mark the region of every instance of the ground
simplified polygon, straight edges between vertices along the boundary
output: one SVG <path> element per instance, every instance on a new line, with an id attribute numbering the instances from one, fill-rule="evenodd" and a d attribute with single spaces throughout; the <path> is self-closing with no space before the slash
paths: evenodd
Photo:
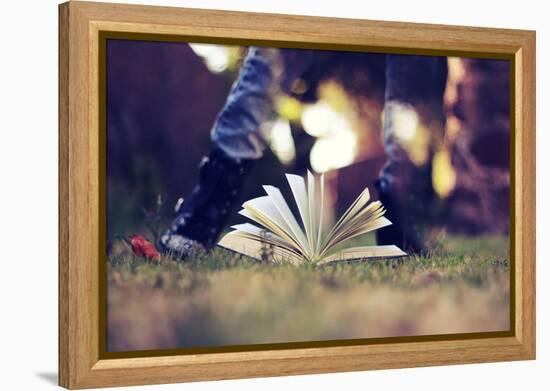
<path id="1" fill-rule="evenodd" d="M 439 334 L 508 330 L 509 326 L 509 251 L 507 238 L 490 236 L 475 239 L 438 234 L 431 238 L 427 256 L 413 256 L 395 260 L 346 263 L 321 267 L 306 265 L 300 267 L 260 263 L 218 248 L 209 254 L 198 254 L 186 262 L 164 259 L 159 263 L 137 258 L 127 251 L 116 252 L 107 259 L 108 287 L 107 312 L 108 330 L 108 351 L 120 351 L 271 343 Z"/>

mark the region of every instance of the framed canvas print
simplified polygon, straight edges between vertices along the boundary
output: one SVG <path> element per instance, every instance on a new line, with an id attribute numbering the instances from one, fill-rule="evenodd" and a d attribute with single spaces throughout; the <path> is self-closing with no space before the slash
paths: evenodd
<path id="1" fill-rule="evenodd" d="M 59 382 L 66 388 L 82 388 L 530 359 L 535 359 L 535 32 L 527 31 L 126 5 L 71 1 L 60 5 L 59 223 Z"/>

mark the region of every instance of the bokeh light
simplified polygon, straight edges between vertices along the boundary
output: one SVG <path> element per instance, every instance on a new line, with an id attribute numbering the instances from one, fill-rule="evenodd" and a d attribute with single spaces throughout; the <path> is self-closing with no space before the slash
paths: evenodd
<path id="1" fill-rule="evenodd" d="M 291 128 L 287 119 L 280 118 L 276 120 L 271 129 L 269 143 L 272 150 L 283 165 L 284 164 L 290 164 L 295 159 L 296 153 L 294 141 L 292 137 Z"/>
<path id="2" fill-rule="evenodd" d="M 204 60 L 205 64 L 210 71 L 214 73 L 220 73 L 224 71 L 228 68 L 230 61 L 230 55 L 228 47 L 220 45 L 204 44 L 193 44 L 188 44 L 194 52 L 200 57 Z"/>
<path id="3" fill-rule="evenodd" d="M 312 136 L 317 137 L 325 136 L 329 133 L 338 131 L 338 129 L 349 128 L 349 124 L 346 118 L 341 114 L 337 112 L 326 102 L 322 100 L 314 104 L 304 107 L 301 117 L 302 124 L 305 131 Z"/>
<path id="4" fill-rule="evenodd" d="M 317 173 L 322 173 L 347 166 L 353 163 L 355 159 L 357 148 L 357 138 L 355 134 L 351 129 L 342 128 L 340 131 L 332 133 L 330 135 L 321 138 L 316 141 L 311 151 L 310 160 L 312 167 Z"/>
<path id="5" fill-rule="evenodd" d="M 391 102 L 385 105 L 385 112 L 386 120 L 396 137 L 402 141 L 411 141 L 415 136 L 419 122 L 418 115 L 412 106 L 407 104 L 403 104 L 398 102 Z"/>
<path id="6" fill-rule="evenodd" d="M 456 173 L 451 161 L 451 156 L 445 148 L 435 153 L 432 164 L 432 184 L 435 191 L 439 197 L 444 198 L 448 197 L 454 189 L 456 184 Z"/>

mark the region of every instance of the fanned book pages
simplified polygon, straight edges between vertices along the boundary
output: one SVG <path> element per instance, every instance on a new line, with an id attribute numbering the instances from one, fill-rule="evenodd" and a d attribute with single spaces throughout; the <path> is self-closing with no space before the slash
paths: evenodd
<path id="1" fill-rule="evenodd" d="M 321 264 L 341 261 L 382 257 L 395 257 L 408 255 L 395 245 L 352 247 L 346 248 L 344 244 L 351 239 L 391 224 L 389 220 L 383 216 L 385 210 L 379 201 L 371 202 L 368 187 L 362 192 L 330 230 L 323 230 L 323 215 L 325 199 L 324 175 L 321 175 L 319 182 L 308 170 L 307 183 L 301 176 L 286 174 L 299 215 L 299 219 L 294 215 L 279 189 L 272 186 L 263 186 L 267 195 L 244 202 L 239 213 L 257 224 L 248 223 L 231 226 L 234 230 L 225 235 L 217 244 L 222 247 L 260 260 L 266 259 L 276 262 L 288 262 L 294 264 L 310 263 Z"/>

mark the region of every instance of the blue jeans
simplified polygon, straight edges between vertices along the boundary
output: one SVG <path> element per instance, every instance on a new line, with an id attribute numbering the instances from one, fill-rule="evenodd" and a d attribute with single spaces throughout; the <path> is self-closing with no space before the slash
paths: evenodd
<path id="1" fill-rule="evenodd" d="M 276 76 L 280 61 L 278 50 L 274 48 L 251 47 L 244 61 L 238 77 L 232 87 L 225 104 L 216 121 L 211 133 L 211 138 L 214 145 L 236 160 L 245 159 L 258 159 L 262 157 L 266 144 L 260 132 L 260 125 L 273 114 L 272 103 L 272 89 L 278 81 Z"/>
<path id="2" fill-rule="evenodd" d="M 257 159 L 262 157 L 266 144 L 260 132 L 260 125 L 273 115 L 273 92 L 280 88 L 283 63 L 282 54 L 283 49 L 251 47 L 245 59 L 238 77 L 232 87 L 224 107 L 220 113 L 212 130 L 211 138 L 215 146 L 234 159 Z M 408 164 L 407 154 L 401 144 L 398 116 L 411 114 L 418 105 L 436 107 L 434 116 L 443 118 L 442 100 L 446 74 L 446 57 L 398 55 L 387 55 L 386 64 L 386 83 L 384 128 L 384 145 L 388 161 L 381 174 L 389 179 L 398 175 L 396 167 Z M 305 50 L 289 50 L 290 55 L 301 56 L 300 66 L 286 71 L 295 72 L 296 76 L 314 61 L 313 51 Z M 432 121 L 434 118 L 423 118 L 419 115 L 419 120 Z"/>
<path id="3" fill-rule="evenodd" d="M 384 107 L 383 140 L 387 161 L 380 174 L 390 188 L 404 187 L 396 190 L 404 190 L 410 188 L 414 183 L 413 173 L 415 165 L 411 162 L 410 158 L 403 145 L 410 133 L 420 126 L 426 129 L 431 133 L 442 133 L 445 120 L 443 104 L 443 96 L 446 84 L 447 74 L 447 57 L 403 55 L 386 55 L 386 75 Z M 411 123 L 417 126 L 412 127 Z"/>

